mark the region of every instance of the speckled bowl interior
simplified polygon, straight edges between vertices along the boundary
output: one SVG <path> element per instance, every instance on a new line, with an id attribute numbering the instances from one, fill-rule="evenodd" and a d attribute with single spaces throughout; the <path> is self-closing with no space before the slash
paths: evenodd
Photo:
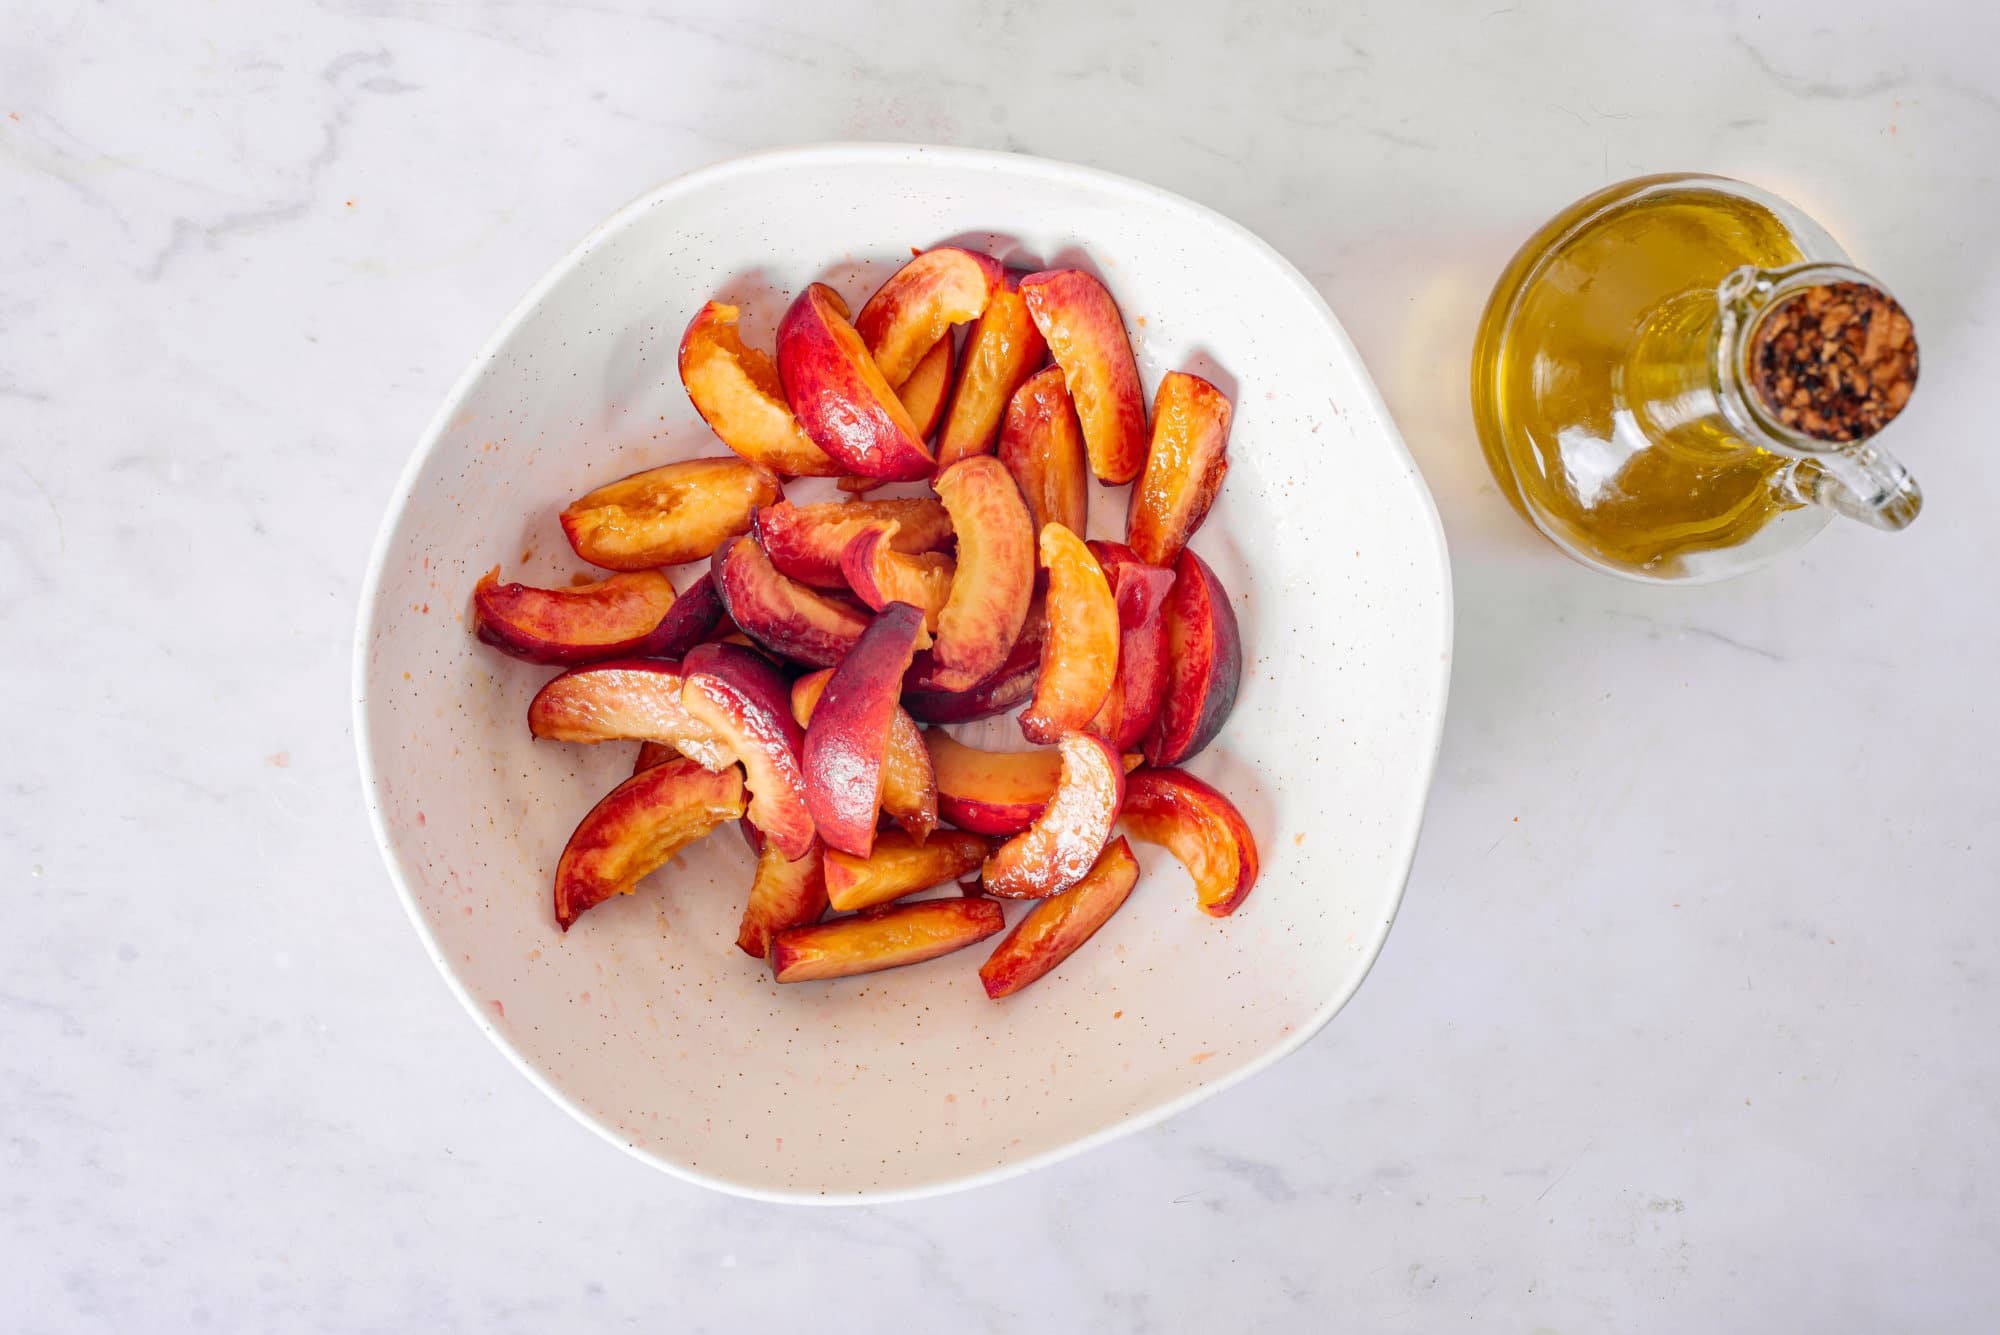
<path id="1" fill-rule="evenodd" d="M 1435 757 L 1448 679 L 1450 619 L 1447 559 L 1432 503 L 1358 357 L 1317 293 L 1276 253 L 1226 218 L 1136 182 L 1023 157 L 895 146 L 828 146 L 742 158 L 677 180 L 620 213 L 552 270 L 469 369 L 418 448 L 388 513 L 364 593 L 356 655 L 356 726 L 365 788 L 387 865 L 432 955 L 479 1025 L 536 1083 L 586 1124 L 660 1168 L 734 1192 L 807 1201 L 904 1196 L 1013 1172 L 1164 1116 L 1290 1052 L 1333 1016 L 1376 958 L 1403 889 Z M 1263 848 L 1263 878 L 1242 911 L 1220 922 L 1197 912 L 1188 876 L 1161 849 L 1137 846 L 1146 873 L 1126 907 L 1060 971 L 1003 1004 L 987 1001 L 975 976 L 983 948 L 863 979 L 782 987 L 732 944 L 752 863 L 743 840 L 723 830 L 562 935 L 551 918 L 550 875 L 581 814 L 629 772 L 635 747 L 533 743 L 524 709 L 550 670 L 506 659 L 468 634 L 468 594 L 481 571 L 557 586 L 586 569 L 567 548 L 554 516 L 582 491 L 645 466 L 724 451 L 693 412 L 674 370 L 679 333 L 710 295 L 743 305 L 746 336 L 767 347 L 785 303 L 808 280 L 830 280 L 855 307 L 915 247 L 951 239 L 1021 263 L 1088 263 L 1122 301 L 1149 396 L 1165 369 L 1196 369 L 1235 394 L 1229 481 L 1195 544 L 1233 592 L 1247 652 L 1243 688 L 1229 727 L 1190 768 L 1236 798 Z M 1098 495 L 1093 534 L 1122 536 L 1124 489 Z M 1008 725 L 985 723 L 963 734 L 989 746 L 1008 737 Z"/>

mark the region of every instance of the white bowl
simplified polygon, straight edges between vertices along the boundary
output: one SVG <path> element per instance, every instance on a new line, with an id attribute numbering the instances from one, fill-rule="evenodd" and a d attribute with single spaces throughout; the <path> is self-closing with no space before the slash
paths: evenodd
<path id="1" fill-rule="evenodd" d="M 619 212 L 554 267 L 478 355 L 443 405 L 400 481 L 366 575 L 355 657 L 355 727 L 364 787 L 387 867 L 429 952 L 479 1025 L 539 1087 L 588 1126 L 655 1166 L 725 1191 L 783 1200 L 887 1200 L 997 1179 L 1163 1119 L 1296 1050 L 1353 994 L 1382 945 L 1407 877 L 1438 745 L 1449 673 L 1450 587 L 1443 535 L 1430 497 L 1356 352 L 1315 290 L 1270 247 L 1226 218 L 1163 191 L 1095 171 L 1012 155 L 902 146 L 839 145 L 757 154 L 683 176 Z M 466 601 L 481 571 L 552 585 L 581 570 L 554 520 L 564 502 L 609 479 L 675 458 L 726 453 L 693 412 L 674 369 L 680 332 L 704 300 L 719 293 L 744 306 L 747 337 L 768 346 L 784 302 L 810 279 L 831 280 L 855 307 L 915 247 L 952 239 L 1019 261 L 1089 264 L 1104 276 L 1125 310 L 1149 396 L 1165 369 L 1193 368 L 1236 392 L 1228 485 L 1194 544 L 1235 595 L 1247 655 L 1241 696 L 1222 737 L 1189 766 L 1240 804 L 1262 847 L 1262 878 L 1242 910 L 1222 921 L 1198 913 L 1188 877 L 1162 849 L 1137 845 L 1146 872 L 1127 907 L 1057 972 L 1003 1004 L 986 1000 L 975 974 L 983 949 L 863 979 L 779 987 L 732 943 L 752 862 L 741 838 L 721 831 L 563 936 L 551 918 L 551 870 L 579 816 L 630 771 L 634 747 L 532 743 L 524 708 L 551 671 L 501 657 L 467 633 Z M 1122 537 L 1123 489 L 1100 496 L 1092 531 Z"/>

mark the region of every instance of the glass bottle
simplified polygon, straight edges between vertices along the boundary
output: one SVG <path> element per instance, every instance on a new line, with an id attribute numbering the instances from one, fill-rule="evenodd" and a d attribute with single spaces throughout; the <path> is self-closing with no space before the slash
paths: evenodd
<path id="1" fill-rule="evenodd" d="M 1515 507 L 1557 545 L 1586 565 L 1639 580 L 1700 581 L 1741 573 L 1798 547 L 1837 513 L 1889 530 L 1911 523 L 1922 502 L 1915 481 L 1871 439 L 1901 411 L 1917 378 L 1917 345 L 1902 308 L 1810 219 L 1766 191 L 1717 176 L 1644 177 L 1599 191 L 1556 216 L 1527 242 L 1502 274 L 1480 322 L 1472 372 L 1473 410 L 1488 464 Z"/>

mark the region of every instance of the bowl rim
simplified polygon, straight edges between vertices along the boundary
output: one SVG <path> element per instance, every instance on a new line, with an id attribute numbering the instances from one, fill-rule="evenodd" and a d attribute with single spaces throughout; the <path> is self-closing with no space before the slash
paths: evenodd
<path id="1" fill-rule="evenodd" d="M 834 141 L 755 151 L 711 162 L 652 187 L 602 220 L 543 273 L 486 339 L 434 412 L 400 473 L 374 539 L 359 595 L 352 660 L 352 723 L 363 798 L 378 850 L 406 914 L 437 969 L 474 1023 L 524 1077 L 571 1117 L 633 1157 L 678 1179 L 737 1197 L 782 1204 L 865 1205 L 922 1199 L 1005 1181 L 1159 1124 L 1253 1077 L 1301 1048 L 1340 1012 L 1373 970 L 1403 902 L 1433 784 L 1448 702 L 1454 630 L 1453 583 L 1446 537 L 1436 503 L 1368 369 L 1335 313 L 1297 267 L 1255 233 L 1225 215 L 1171 191 L 1100 169 L 1025 154 L 920 144 Z M 1270 262 L 1326 325 L 1404 467 L 1435 548 L 1440 584 L 1434 632 L 1441 649 L 1432 685 L 1432 725 L 1421 762 L 1421 797 L 1399 832 L 1401 867 L 1386 912 L 1364 945 L 1365 958 L 1350 983 L 1323 1001 L 1310 1018 L 1242 1066 L 1067 1142 L 1024 1158 L 911 1186 L 837 1194 L 760 1186 L 705 1173 L 627 1141 L 530 1064 L 472 996 L 428 925 L 390 837 L 367 720 L 369 656 L 380 613 L 380 588 L 392 542 L 423 471 L 466 397 L 528 316 L 599 244 L 654 207 L 736 176 L 814 166 L 903 164 L 935 164 L 1033 176 L 1122 193 L 1141 205 L 1181 211 L 1218 228 Z"/>

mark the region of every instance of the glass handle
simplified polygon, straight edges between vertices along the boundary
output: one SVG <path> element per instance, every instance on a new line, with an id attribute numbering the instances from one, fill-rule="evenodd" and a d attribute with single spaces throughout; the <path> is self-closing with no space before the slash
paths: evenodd
<path id="1" fill-rule="evenodd" d="M 1780 487 L 1792 501 L 1818 505 L 1887 532 L 1906 528 L 1921 510 L 1922 498 L 1918 484 L 1898 460 L 1866 443 L 1794 460 L 1782 473 Z"/>

